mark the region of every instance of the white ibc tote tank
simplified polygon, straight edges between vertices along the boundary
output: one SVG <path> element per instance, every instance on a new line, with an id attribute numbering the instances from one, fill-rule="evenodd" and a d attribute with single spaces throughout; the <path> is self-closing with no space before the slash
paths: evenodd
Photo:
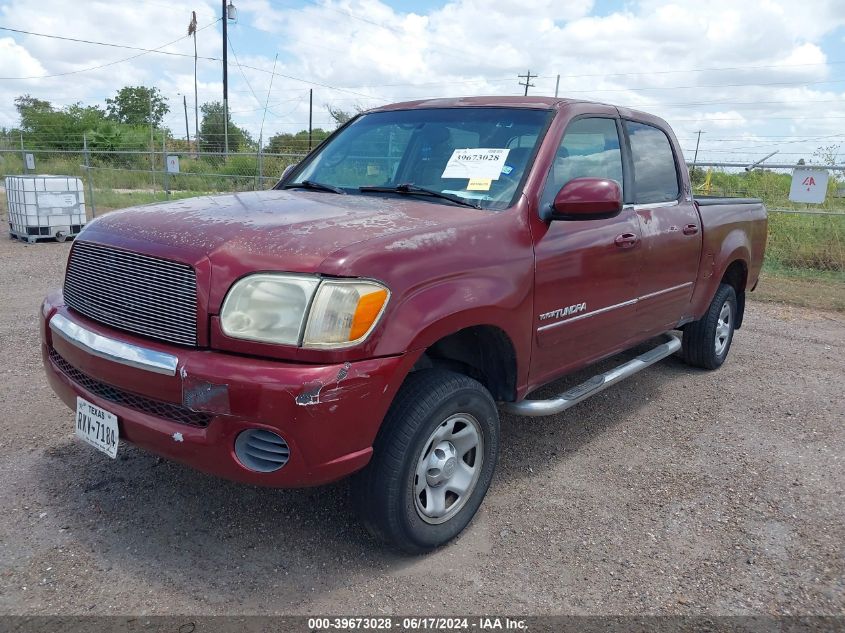
<path id="1" fill-rule="evenodd" d="M 33 243 L 39 239 L 51 238 L 63 241 L 78 234 L 86 223 L 86 214 L 82 179 L 69 176 L 42 175 L 26 175 L 22 176 L 5 176 L 5 182 L 9 219 L 10 236 Z"/>

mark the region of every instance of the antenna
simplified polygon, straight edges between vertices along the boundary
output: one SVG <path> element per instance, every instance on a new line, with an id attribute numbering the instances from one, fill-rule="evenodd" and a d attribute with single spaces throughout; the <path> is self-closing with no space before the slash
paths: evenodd
<path id="1" fill-rule="evenodd" d="M 749 172 L 779 152 L 779 150 L 777 150 L 759 160 L 745 167 L 745 172 Z"/>
<path id="2" fill-rule="evenodd" d="M 263 137 L 263 129 L 269 104 L 270 95 L 272 90 L 273 80 L 274 80 L 276 64 L 278 59 L 278 52 L 275 57 L 272 71 L 266 100 L 260 129 L 259 140 L 259 151 L 261 148 Z"/>

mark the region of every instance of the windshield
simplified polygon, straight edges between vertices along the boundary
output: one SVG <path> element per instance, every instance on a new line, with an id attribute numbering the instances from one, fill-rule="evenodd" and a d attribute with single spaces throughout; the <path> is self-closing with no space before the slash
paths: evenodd
<path id="1" fill-rule="evenodd" d="M 512 108 L 462 108 L 422 109 L 376 112 L 361 116 L 325 143 L 280 186 L 287 187 L 302 183 L 312 189 L 324 185 L 359 195 L 426 194 L 423 190 L 447 195 L 442 197 L 428 196 L 433 203 L 454 204 L 445 199 L 450 196 L 469 201 L 482 208 L 501 209 L 511 206 L 519 193 L 519 187 L 540 138 L 551 115 L 550 111 Z M 370 187 L 377 187 L 380 191 L 366 191 Z"/>

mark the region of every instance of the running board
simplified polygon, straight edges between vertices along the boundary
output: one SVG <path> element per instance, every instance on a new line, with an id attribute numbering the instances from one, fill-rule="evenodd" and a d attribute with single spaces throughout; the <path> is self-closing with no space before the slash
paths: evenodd
<path id="1" fill-rule="evenodd" d="M 502 403 L 503 410 L 518 415 L 532 417 L 552 415 L 559 413 L 567 409 L 671 355 L 681 348 L 681 340 L 668 334 L 666 342 L 620 366 L 595 376 L 557 396 L 546 400 L 525 400 L 514 403 Z"/>

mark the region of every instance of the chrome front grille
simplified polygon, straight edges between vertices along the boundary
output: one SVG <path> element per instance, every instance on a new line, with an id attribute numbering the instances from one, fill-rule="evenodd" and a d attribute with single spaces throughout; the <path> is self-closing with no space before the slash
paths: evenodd
<path id="1" fill-rule="evenodd" d="M 87 242 L 81 241 L 74 244 L 68 264 L 64 287 L 66 305 L 93 320 L 118 329 L 168 342 L 186 345 L 197 345 L 197 317 L 196 276 L 192 266 Z"/>

